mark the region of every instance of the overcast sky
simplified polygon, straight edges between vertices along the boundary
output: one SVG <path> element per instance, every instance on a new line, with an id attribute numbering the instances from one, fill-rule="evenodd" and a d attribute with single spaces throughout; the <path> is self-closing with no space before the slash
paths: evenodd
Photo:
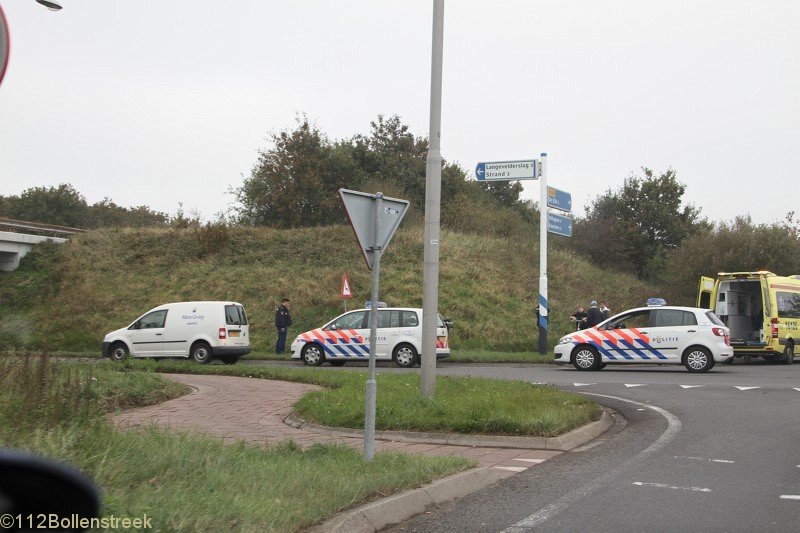
<path id="1" fill-rule="evenodd" d="M 15 195 L 30 187 L 71 183 L 92 203 L 107 197 L 124 206 L 145 205 L 174 215 L 179 204 L 208 218 L 232 205 L 231 187 L 238 187 L 257 161 L 259 149 L 269 148 L 269 133 L 294 128 L 297 113 L 305 113 L 333 140 L 367 132 L 376 116 L 398 114 L 416 135 L 428 136 L 432 0 L 361 1 L 179 0 L 61 0 L 64 10 L 52 13 L 32 0 L 0 0 L 12 34 L 10 62 L 0 89 L 0 195 Z M 749 213 L 757 224 L 782 221 L 789 210 L 800 210 L 797 172 L 800 167 L 800 2 L 796 0 L 651 0 L 569 0 L 485 1 L 449 0 L 445 3 L 442 155 L 473 173 L 477 162 L 534 158 L 547 151 L 549 184 L 571 193 L 579 215 L 595 196 L 620 187 L 627 176 L 645 166 L 660 173 L 671 167 L 687 188 L 686 199 L 712 221 L 726 221 Z M 524 198 L 538 199 L 538 182 L 526 182 Z"/>

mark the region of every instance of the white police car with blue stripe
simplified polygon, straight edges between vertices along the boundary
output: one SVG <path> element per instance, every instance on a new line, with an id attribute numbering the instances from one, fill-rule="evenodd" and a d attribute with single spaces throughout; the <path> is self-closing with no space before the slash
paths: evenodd
<path id="1" fill-rule="evenodd" d="M 562 337 L 555 348 L 555 364 L 573 364 L 577 370 L 600 370 L 610 363 L 629 364 L 633 363 L 682 364 L 691 372 L 704 372 L 709 370 L 717 363 L 729 361 L 733 356 L 728 327 L 710 310 L 691 307 L 665 306 L 662 299 L 649 299 L 647 307 L 635 308 L 618 314 L 591 328 L 580 330 Z"/>

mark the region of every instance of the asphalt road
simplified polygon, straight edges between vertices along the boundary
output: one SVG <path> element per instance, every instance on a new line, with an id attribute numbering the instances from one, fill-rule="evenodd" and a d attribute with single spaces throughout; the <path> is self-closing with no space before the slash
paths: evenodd
<path id="1" fill-rule="evenodd" d="M 617 412 L 619 423 L 601 439 L 575 451 L 561 455 L 491 487 L 390 529 L 396 532 L 519 531 L 796 531 L 800 530 L 800 365 L 755 364 L 718 365 L 707 374 L 690 374 L 681 366 L 608 367 L 600 372 L 578 372 L 571 368 L 545 365 L 440 365 L 438 374 L 465 375 L 550 383 L 560 388 L 586 395 Z M 381 372 L 392 372 L 391 367 L 381 367 Z"/>

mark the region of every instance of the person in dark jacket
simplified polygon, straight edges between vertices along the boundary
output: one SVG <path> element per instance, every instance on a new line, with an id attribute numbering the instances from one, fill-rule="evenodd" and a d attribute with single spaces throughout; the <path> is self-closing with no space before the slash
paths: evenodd
<path id="1" fill-rule="evenodd" d="M 604 319 L 603 313 L 598 306 L 596 301 L 592 301 L 590 308 L 586 311 L 587 316 L 586 320 L 583 325 L 582 329 L 586 329 L 591 328 L 601 323 Z"/>
<path id="2" fill-rule="evenodd" d="M 582 305 L 578 305 L 575 313 L 570 316 L 570 320 L 575 323 L 577 330 L 583 329 L 587 316 Z"/>
<path id="3" fill-rule="evenodd" d="M 288 328 L 293 323 L 288 309 L 290 301 L 288 298 L 283 298 L 280 305 L 276 310 L 275 317 L 275 326 L 277 329 L 278 336 L 276 344 L 276 354 L 281 354 L 285 352 L 285 345 L 288 329 Z"/>

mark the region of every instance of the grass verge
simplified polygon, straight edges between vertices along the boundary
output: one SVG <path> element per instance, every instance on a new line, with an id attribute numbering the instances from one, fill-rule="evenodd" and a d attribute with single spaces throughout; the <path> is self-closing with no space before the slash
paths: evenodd
<path id="1" fill-rule="evenodd" d="M 191 530 L 292 531 L 304 528 L 339 510 L 379 496 L 410 488 L 468 468 L 474 463 L 459 457 L 425 457 L 379 452 L 371 463 L 365 463 L 359 451 L 339 446 L 316 446 L 304 451 L 289 443 L 266 448 L 242 444 L 224 445 L 220 440 L 148 428 L 143 431 L 121 431 L 111 425 L 106 416 L 109 411 L 151 403 L 185 393 L 184 387 L 152 374 L 154 364 L 126 365 L 67 363 L 43 357 L 0 357 L 0 446 L 26 450 L 70 463 L 91 476 L 100 487 L 103 495 L 102 516 L 135 517 L 150 516 L 154 530 Z M 143 365 L 148 372 L 136 370 Z"/>
<path id="2" fill-rule="evenodd" d="M 376 429 L 426 431 L 548 437 L 559 435 L 599 418 L 602 414 L 598 405 L 582 396 L 560 391 L 553 387 L 518 381 L 504 381 L 466 377 L 437 377 L 437 391 L 434 399 L 422 398 L 419 393 L 418 374 L 410 374 L 380 374 L 378 380 Z M 319 424 L 336 427 L 363 428 L 366 372 L 344 370 L 328 371 L 302 367 L 232 365 L 198 365 L 191 361 L 172 360 L 156 361 L 133 360 L 125 363 L 122 367 L 143 371 L 225 375 L 301 382 L 322 385 L 325 389 L 307 394 L 295 406 L 296 412 L 305 419 Z M 100 364 L 113 368 L 115 363 L 108 361 Z"/>

